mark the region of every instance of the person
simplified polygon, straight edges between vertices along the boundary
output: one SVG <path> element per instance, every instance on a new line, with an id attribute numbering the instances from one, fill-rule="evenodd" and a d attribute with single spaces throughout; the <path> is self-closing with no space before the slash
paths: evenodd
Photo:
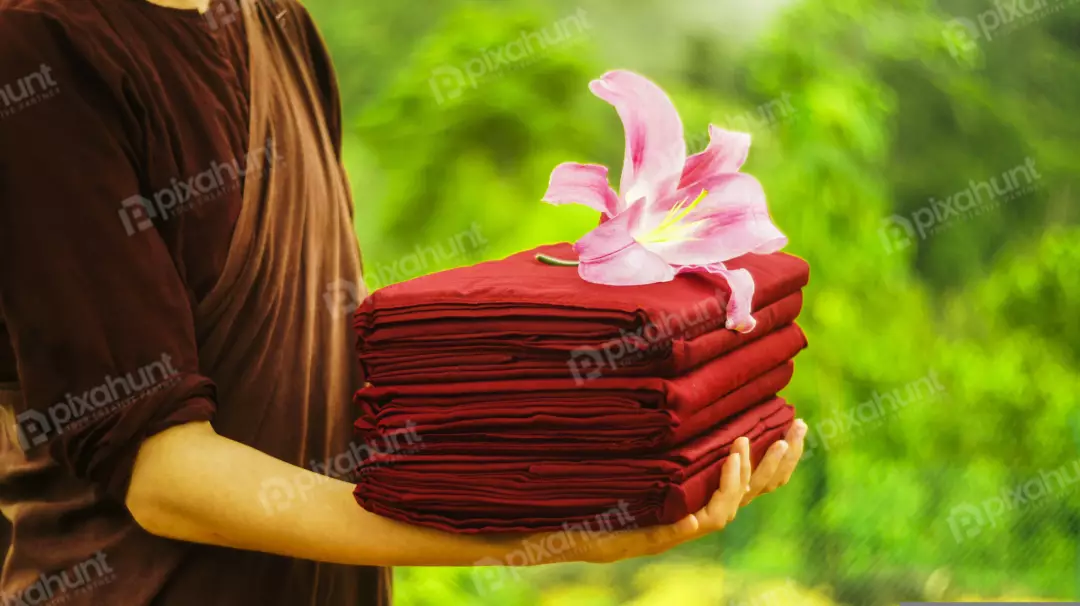
<path id="1" fill-rule="evenodd" d="M 460 536 L 375 516 L 356 505 L 350 482 L 312 472 L 308 465 L 349 451 L 352 425 L 351 394 L 360 385 L 347 321 L 323 302 L 326 284 L 362 285 L 351 198 L 341 162 L 342 123 L 336 79 L 325 47 L 307 11 L 295 0 L 0 0 L 0 404 L 0 510 L 8 522 L 0 602 L 182 606 L 197 604 L 330 605 L 389 604 L 389 566 L 494 563 L 537 536 Z M 662 551 L 726 527 L 739 507 L 787 482 L 802 452 L 806 425 L 799 420 L 786 440 L 773 446 L 754 471 L 744 437 L 724 464 L 722 484 L 706 508 L 671 526 L 623 531 L 603 540 L 581 541 L 575 560 L 608 562 Z M 267 492 L 285 482 L 286 494 Z"/>

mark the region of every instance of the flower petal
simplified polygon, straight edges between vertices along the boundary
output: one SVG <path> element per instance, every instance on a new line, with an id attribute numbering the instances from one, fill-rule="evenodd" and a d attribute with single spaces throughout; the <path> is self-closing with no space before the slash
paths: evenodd
<path id="1" fill-rule="evenodd" d="M 580 277 L 589 282 L 600 284 L 618 286 L 633 286 L 671 281 L 675 275 L 675 270 L 661 258 L 639 244 L 634 243 L 612 255 L 588 262 L 582 261 L 578 268 Z"/>
<path id="2" fill-rule="evenodd" d="M 731 290 L 731 295 L 728 301 L 727 308 L 726 328 L 742 333 L 751 332 L 756 326 L 756 320 L 752 315 L 752 302 L 755 291 L 755 284 L 752 276 L 748 270 L 744 269 L 729 270 L 725 268 L 715 272 L 725 277 Z"/>
<path id="3" fill-rule="evenodd" d="M 725 130 L 710 124 L 709 128 L 710 142 L 705 150 L 688 158 L 682 173 L 679 189 L 688 187 L 723 173 L 738 172 L 748 157 L 751 141 L 749 134 Z"/>
<path id="4" fill-rule="evenodd" d="M 588 282 L 611 285 L 638 285 L 670 281 L 675 276 L 675 270 L 661 258 L 636 242 L 630 234 L 629 228 L 640 216 L 644 207 L 643 199 L 628 210 L 603 223 L 582 237 L 574 246 L 579 258 L 579 275 Z"/>
<path id="5" fill-rule="evenodd" d="M 618 211 L 620 202 L 618 196 L 608 183 L 608 170 L 605 166 L 574 163 L 564 163 L 557 166 L 552 172 L 548 189 L 542 200 L 553 205 L 570 204 L 581 204 L 597 210 L 607 216 L 614 216 Z"/>
<path id="6" fill-rule="evenodd" d="M 752 275 L 745 269 L 728 270 L 723 263 L 716 263 L 703 266 L 681 266 L 677 268 L 677 273 L 706 272 L 723 276 L 729 285 L 730 293 L 726 307 L 726 328 L 742 333 L 748 333 L 754 330 L 756 326 L 756 320 L 752 315 L 753 310 L 752 303 L 755 290 L 755 285 Z"/>
<path id="7" fill-rule="evenodd" d="M 590 89 L 595 95 L 613 105 L 621 118 L 625 130 L 626 148 L 620 187 L 621 196 L 625 204 L 631 204 L 644 197 L 652 204 L 675 190 L 686 160 L 686 147 L 681 119 L 672 101 L 656 84 L 637 74 L 626 71 L 613 71 L 590 83 Z"/>
<path id="8" fill-rule="evenodd" d="M 744 173 L 727 173 L 684 191 L 686 199 L 696 199 L 703 189 L 708 193 L 681 222 L 687 226 L 681 230 L 667 230 L 679 236 L 665 241 L 643 241 L 644 245 L 673 265 L 705 265 L 725 261 L 749 253 L 766 254 L 778 251 L 787 244 L 787 237 L 775 227 L 769 215 L 762 187 L 756 179 Z M 650 230 L 657 222 L 657 213 L 649 212 L 644 222 Z M 640 228 L 632 232 L 638 237 L 645 231 Z"/>
<path id="9" fill-rule="evenodd" d="M 645 200 L 640 200 L 624 211 L 610 218 L 603 218 L 598 226 L 583 236 L 575 243 L 574 248 L 582 261 L 590 261 L 613 254 L 638 242 L 630 235 L 639 225 L 645 212 Z"/>

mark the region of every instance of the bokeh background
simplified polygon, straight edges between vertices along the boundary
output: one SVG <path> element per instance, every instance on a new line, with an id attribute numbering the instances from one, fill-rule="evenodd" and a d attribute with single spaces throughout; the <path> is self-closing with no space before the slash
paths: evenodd
<path id="1" fill-rule="evenodd" d="M 497 573 L 438 568 L 397 570 L 397 605 L 885 605 L 905 600 L 1080 599 L 1080 208 L 1080 0 L 890 0 L 540 0 L 381 2 L 306 0 L 334 56 L 342 85 L 348 166 L 357 204 L 356 222 L 370 288 L 556 241 L 574 241 L 596 224 L 595 212 L 539 203 L 554 165 L 571 160 L 621 167 L 624 135 L 614 110 L 588 93 L 587 83 L 611 68 L 627 68 L 648 76 L 670 93 L 683 116 L 692 153 L 704 148 L 708 123 L 753 133 L 748 171 L 763 181 L 776 223 L 791 237 L 788 250 L 809 260 L 814 271 L 802 322 L 811 343 L 786 394 L 810 423 L 809 450 L 790 486 L 751 505 L 727 531 L 660 556 L 605 566 L 562 564 Z"/>

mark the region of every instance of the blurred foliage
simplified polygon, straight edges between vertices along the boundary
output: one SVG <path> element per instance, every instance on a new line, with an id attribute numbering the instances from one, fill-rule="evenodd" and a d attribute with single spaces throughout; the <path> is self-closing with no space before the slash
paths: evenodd
<path id="1" fill-rule="evenodd" d="M 669 92 L 682 114 L 692 152 L 704 147 L 708 122 L 752 132 L 755 143 L 746 169 L 764 182 L 774 217 L 791 238 L 789 251 L 809 259 L 814 273 L 802 322 L 811 343 L 786 394 L 811 424 L 810 449 L 791 485 L 751 506 L 728 531 L 661 556 L 609 566 L 559 565 L 506 572 L 495 585 L 470 569 L 399 569 L 396 603 L 407 605 L 821 604 L 882 605 L 910 599 L 1080 598 L 1080 482 L 1054 481 L 1054 473 L 1080 474 L 1080 226 L 1075 194 L 1080 183 L 1080 3 L 1066 0 L 1025 1 L 1037 11 L 1019 17 L 983 0 L 679 1 L 432 0 L 425 3 L 361 3 L 354 0 L 307 0 L 336 58 L 347 116 L 346 159 L 357 201 L 357 228 L 369 274 L 400 279 L 491 258 L 547 242 L 575 240 L 596 223 L 594 212 L 539 203 L 552 167 L 570 159 L 621 167 L 624 139 L 615 111 L 588 93 L 587 82 L 614 67 L 645 73 Z M 936 223 L 934 233 L 897 234 L 894 216 L 913 222 L 957 194 L 1028 165 L 1035 182 Z M 905 393 L 917 395 L 901 406 L 868 406 Z M 423 260 L 400 272 L 401 258 L 415 253 Z M 496 67 L 493 52 L 518 58 Z M 1004 496 L 1019 490 L 1028 497 L 1016 503 Z M 928 396 L 919 386 L 941 386 Z"/>

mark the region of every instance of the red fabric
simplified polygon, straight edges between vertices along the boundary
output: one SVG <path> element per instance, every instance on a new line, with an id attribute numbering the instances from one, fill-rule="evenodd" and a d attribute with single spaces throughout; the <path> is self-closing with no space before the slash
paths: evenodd
<path id="1" fill-rule="evenodd" d="M 727 264 L 733 268 L 745 268 L 754 276 L 756 286 L 753 307 L 762 326 L 745 336 L 723 329 L 730 290 L 722 277 L 708 274 L 685 274 L 668 283 L 631 287 L 612 287 L 588 283 L 577 277 L 575 268 L 549 266 L 534 260 L 537 253 L 573 259 L 571 244 L 555 244 L 520 253 L 505 259 L 441 272 L 380 289 L 367 298 L 355 315 L 359 355 L 371 382 L 376 384 L 431 381 L 433 372 L 445 367 L 461 380 L 567 376 L 567 355 L 575 355 L 579 367 L 587 371 L 610 366 L 605 374 L 673 376 L 761 337 L 773 328 L 793 321 L 802 307 L 801 289 L 809 280 L 809 267 L 803 260 L 786 254 L 746 255 Z M 437 380 L 451 380 L 449 371 Z M 448 348 L 445 343 L 468 341 Z"/>
<path id="2" fill-rule="evenodd" d="M 356 393 L 358 434 L 370 445 L 371 457 L 359 468 L 356 501 L 368 510 L 393 519 L 459 533 L 547 531 L 604 521 L 608 530 L 671 523 L 704 506 L 718 486 L 722 464 L 736 438 L 747 435 L 755 461 L 789 429 L 795 411 L 775 395 L 791 381 L 794 356 L 808 344 L 796 321 L 810 270 L 804 261 L 786 254 L 746 255 L 728 266 L 748 269 L 755 279 L 754 314 L 758 328 L 746 335 L 724 329 L 729 289 L 722 277 L 705 274 L 681 275 L 671 282 L 637 287 L 610 287 L 583 282 L 572 267 L 553 267 L 534 260 L 537 253 L 574 259 L 571 244 L 556 244 L 520 253 L 505 259 L 433 274 L 381 289 L 367 298 L 354 316 L 358 353 L 370 385 Z"/>
<path id="3" fill-rule="evenodd" d="M 586 458 L 557 462 L 537 458 L 427 454 L 422 446 L 417 453 L 396 455 L 365 469 L 354 493 L 358 502 L 368 510 L 390 518 L 459 533 L 494 532 L 532 532 L 558 530 L 568 525 L 589 523 L 608 512 L 619 510 L 624 524 L 640 527 L 671 523 L 704 506 L 719 484 L 721 467 L 735 439 L 743 435 L 751 438 L 753 462 L 759 461 L 770 444 L 781 438 L 794 420 L 794 409 L 777 397 L 755 407 L 697 440 L 649 458 L 591 460 Z"/>
<path id="4" fill-rule="evenodd" d="M 591 398 L 609 399 L 634 407 L 669 410 L 682 417 L 688 417 L 793 357 L 807 345 L 805 337 L 798 325 L 791 324 L 742 348 L 676 379 L 664 379 L 656 377 L 603 377 L 579 382 L 572 379 L 544 379 L 454 383 L 439 383 L 396 386 L 370 386 L 356 393 L 356 402 L 376 412 L 391 402 L 407 402 L 410 406 L 451 407 L 472 403 L 512 402 L 521 407 L 519 400 L 539 397 L 558 398 L 572 406 L 587 406 Z"/>
<path id="5" fill-rule="evenodd" d="M 362 402 L 363 413 L 356 426 L 366 441 L 383 444 L 410 431 L 422 442 L 426 454 L 483 454 L 488 452 L 532 454 L 542 451 L 553 457 L 572 455 L 623 456 L 671 447 L 703 434 L 725 419 L 744 411 L 778 393 L 791 381 L 794 363 L 787 361 L 690 415 L 682 416 L 667 410 L 642 409 L 636 402 L 607 398 L 576 402 L 563 398 L 524 397 L 501 401 L 484 401 L 455 405 L 451 412 L 444 406 L 413 406 L 406 397 L 401 403 L 395 400 L 375 411 L 369 402 Z"/>
<path id="6" fill-rule="evenodd" d="M 375 384 L 406 384 L 445 381 L 486 381 L 502 379 L 585 377 L 599 373 L 605 376 L 634 376 L 675 377 L 759 339 L 778 328 L 793 322 L 802 310 L 803 293 L 796 292 L 756 312 L 757 326 L 751 333 L 742 334 L 722 328 L 691 338 L 672 339 L 670 343 L 652 345 L 634 351 L 629 340 L 619 339 L 585 347 L 559 346 L 550 342 L 505 344 L 492 339 L 483 340 L 472 338 L 455 346 L 406 344 L 398 347 L 385 346 L 363 354 L 362 358 L 369 381 Z"/>
<path id="7" fill-rule="evenodd" d="M 645 313 L 651 320 L 682 311 L 690 304 L 717 298 L 717 294 L 730 292 L 725 280 L 718 276 L 704 273 L 684 274 L 670 282 L 631 287 L 614 287 L 585 282 L 578 277 L 576 268 L 551 266 L 535 261 L 535 254 L 542 253 L 571 259 L 577 258 L 570 243 L 543 246 L 499 260 L 439 272 L 382 288 L 367 298 L 358 312 L 358 320 L 402 313 L 409 316 L 420 310 L 439 311 L 456 308 L 463 313 L 458 317 L 475 317 L 470 311 L 509 309 L 524 313 L 534 308 L 551 317 L 567 317 L 560 307 L 579 311 L 585 319 L 620 319 Z M 745 255 L 725 264 L 731 269 L 745 268 L 754 276 L 756 285 L 755 302 L 771 303 L 807 284 L 809 269 L 805 261 L 783 252 L 767 255 Z"/>

